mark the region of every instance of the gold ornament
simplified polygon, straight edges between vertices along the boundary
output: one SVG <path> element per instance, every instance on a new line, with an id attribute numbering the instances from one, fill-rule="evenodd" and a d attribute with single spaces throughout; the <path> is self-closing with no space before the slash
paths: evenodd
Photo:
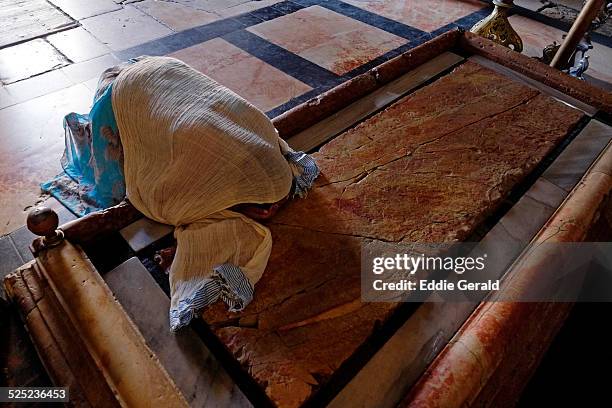
<path id="1" fill-rule="evenodd" d="M 518 52 L 522 52 L 523 48 L 523 43 L 520 37 L 510 24 L 508 17 L 508 13 L 512 5 L 498 0 L 493 0 L 495 7 L 492 13 L 488 16 L 474 25 L 470 31 Z"/>

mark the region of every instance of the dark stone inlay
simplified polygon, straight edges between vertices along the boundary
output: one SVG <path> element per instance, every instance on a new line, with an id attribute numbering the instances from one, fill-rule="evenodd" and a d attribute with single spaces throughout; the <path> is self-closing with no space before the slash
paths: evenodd
<path id="1" fill-rule="evenodd" d="M 431 32 L 432 38 L 439 35 L 456 28 L 460 28 L 468 30 L 475 24 L 479 21 L 488 16 L 491 12 L 491 8 L 487 7 L 475 12 L 474 12 L 459 19 L 453 22 L 439 28 Z"/>
<path id="2" fill-rule="evenodd" d="M 166 55 L 180 50 L 224 35 L 230 32 L 246 28 L 250 26 L 274 19 L 283 15 L 295 12 L 303 7 L 288 1 L 287 1 L 236 16 L 216 21 L 173 34 L 141 44 L 131 48 L 114 53 L 117 58 L 124 60 L 143 55 L 158 56 Z"/>
<path id="3" fill-rule="evenodd" d="M 25 263 L 34 259 L 29 247 L 32 242 L 36 237 L 33 233 L 28 230 L 26 226 L 23 226 L 10 233 L 10 236 L 19 254 Z"/>
<path id="4" fill-rule="evenodd" d="M 343 2 L 336 0 L 326 0 L 322 1 L 312 0 L 292 0 L 305 7 L 309 6 L 318 5 L 353 19 L 409 40 L 412 42 L 422 37 L 430 38 L 429 33 L 423 31 L 405 24 L 382 16 Z"/>
<path id="5" fill-rule="evenodd" d="M 19 254 L 9 235 L 0 237 L 0 283 L 4 278 L 5 276 L 13 271 L 24 263 L 24 261 Z M 0 294 L 3 294 L 3 290 L 4 286 L 0 284 Z"/>
<path id="6" fill-rule="evenodd" d="M 290 100 L 283 104 L 269 111 L 265 114 L 270 118 L 274 118 L 298 105 L 307 101 L 332 88 L 334 86 L 328 86 L 326 87 L 318 87 L 311 90 Z"/>
<path id="7" fill-rule="evenodd" d="M 276 3 L 270 7 L 280 11 L 284 14 L 290 14 L 303 8 L 305 7 L 301 5 L 294 1 L 282 1 L 284 2 Z"/>
<path id="8" fill-rule="evenodd" d="M 299 56 L 254 34 L 244 30 L 235 31 L 224 36 L 222 38 L 252 55 L 280 70 L 308 85 L 314 88 L 332 86 L 338 85 L 348 79 L 348 77 L 340 77 L 330 71 Z"/>

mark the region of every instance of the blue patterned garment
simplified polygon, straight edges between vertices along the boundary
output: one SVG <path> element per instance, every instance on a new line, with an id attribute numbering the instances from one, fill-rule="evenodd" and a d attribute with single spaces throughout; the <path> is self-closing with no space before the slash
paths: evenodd
<path id="1" fill-rule="evenodd" d="M 66 115 L 64 119 L 65 139 L 65 151 L 61 161 L 64 172 L 47 182 L 40 185 L 42 190 L 54 196 L 74 213 L 79 216 L 115 205 L 124 199 L 126 191 L 123 170 L 123 151 L 114 114 L 112 108 L 112 84 L 108 84 L 104 89 L 99 89 L 97 93 L 92 107 L 88 115 L 73 113 Z"/>

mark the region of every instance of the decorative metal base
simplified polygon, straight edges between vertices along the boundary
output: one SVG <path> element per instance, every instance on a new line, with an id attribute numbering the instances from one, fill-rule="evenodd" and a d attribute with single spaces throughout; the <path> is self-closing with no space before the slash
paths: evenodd
<path id="1" fill-rule="evenodd" d="M 508 12 L 512 6 L 512 2 L 508 3 L 498 0 L 493 0 L 495 7 L 492 13 L 488 16 L 474 25 L 470 31 L 498 43 L 515 51 L 522 52 L 523 48 L 523 43 L 520 37 L 511 25 L 508 19 Z"/>
<path id="2" fill-rule="evenodd" d="M 558 44 L 554 40 L 553 43 L 548 45 L 543 49 L 542 53 L 542 57 L 536 58 L 547 65 L 550 65 L 555 55 L 560 47 L 560 44 Z"/>

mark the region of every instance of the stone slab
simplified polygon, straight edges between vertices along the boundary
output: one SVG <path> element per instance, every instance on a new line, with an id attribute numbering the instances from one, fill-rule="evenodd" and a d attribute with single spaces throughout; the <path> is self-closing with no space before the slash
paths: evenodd
<path id="1" fill-rule="evenodd" d="M 479 302 L 475 301 L 467 303 L 461 302 L 434 302 L 422 304 L 418 309 L 338 394 L 327 407 L 338 408 L 357 405 L 363 408 L 395 408 L 429 365 L 469 316 Z M 479 243 L 480 252 L 488 253 L 490 259 L 495 259 L 501 275 L 506 269 L 520 254 L 526 245 L 538 232 L 567 196 L 568 192 L 540 177 L 514 205 L 491 229 Z M 602 156 L 592 170 L 612 175 L 603 166 L 612 164 Z M 593 128 L 588 126 L 569 144 L 580 143 L 582 137 L 592 137 Z M 556 160 L 548 168 L 553 169 L 564 164 L 560 160 Z M 596 124 L 601 133 L 607 130 Z M 376 393 L 369 392 L 373 388 L 378 389 Z M 612 150 L 608 149 L 607 153 L 612 157 Z"/>
<path id="2" fill-rule="evenodd" d="M 323 172 L 307 199 L 293 202 L 282 210 L 270 223 L 274 244 L 268 267 L 256 288 L 254 301 L 240 314 L 228 313 L 221 304 L 214 305 L 202 314 L 219 338 L 278 406 L 299 406 L 314 395 L 369 338 L 376 335 L 399 305 L 391 303 L 362 303 L 360 299 L 360 246 L 374 240 L 397 242 L 447 242 L 467 239 L 536 165 L 563 140 L 584 114 L 560 103 L 536 90 L 502 76 L 473 62 L 466 62 L 448 75 L 406 97 L 327 143 L 314 156 Z"/>
<path id="3" fill-rule="evenodd" d="M 464 59 L 458 55 L 450 52 L 444 52 L 411 71 L 360 99 L 343 109 L 288 139 L 288 144 L 295 150 L 310 151 L 350 127 L 355 123 L 367 117 L 388 105 L 442 72 L 449 69 Z"/>

